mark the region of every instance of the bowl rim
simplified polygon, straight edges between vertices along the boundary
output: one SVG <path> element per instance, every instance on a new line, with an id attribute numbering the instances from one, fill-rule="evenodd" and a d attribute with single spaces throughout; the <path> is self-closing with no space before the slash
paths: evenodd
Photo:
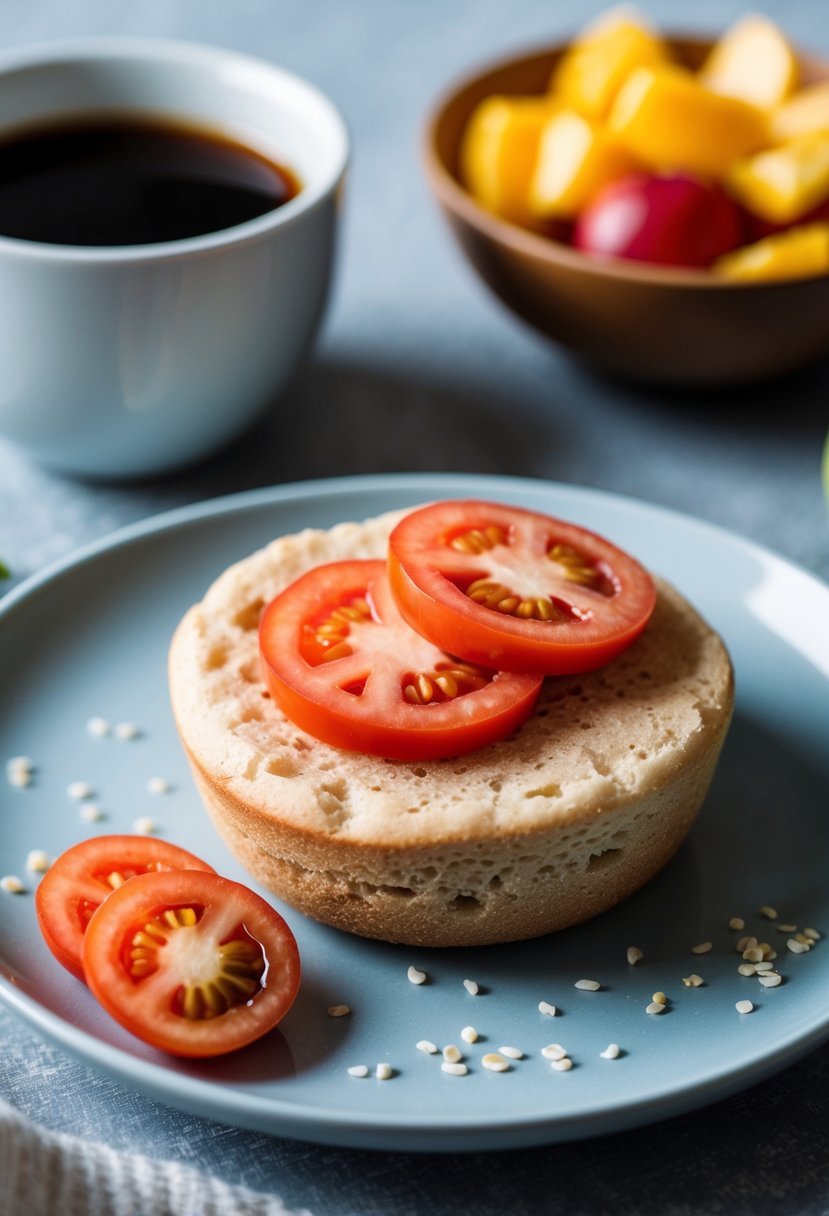
<path id="1" fill-rule="evenodd" d="M 443 88 L 428 110 L 422 127 L 421 148 L 426 177 L 437 198 L 449 211 L 493 241 L 507 247 L 518 254 L 575 272 L 621 283 L 689 288 L 699 292 L 740 292 L 753 291 L 767 294 L 794 290 L 803 283 L 817 282 L 829 277 L 829 272 L 782 279 L 754 280 L 735 280 L 718 277 L 709 269 L 683 268 L 585 253 L 507 220 L 482 207 L 446 165 L 438 150 L 438 133 L 448 111 L 463 94 L 481 85 L 488 77 L 526 62 L 563 54 L 576 40 L 572 38 L 541 45 L 535 45 L 486 62 L 466 71 Z M 680 44 L 708 50 L 719 36 L 668 29 L 663 35 L 669 46 Z M 829 78 L 829 60 L 813 54 L 803 53 L 795 46 L 798 62 L 807 62 Z"/>

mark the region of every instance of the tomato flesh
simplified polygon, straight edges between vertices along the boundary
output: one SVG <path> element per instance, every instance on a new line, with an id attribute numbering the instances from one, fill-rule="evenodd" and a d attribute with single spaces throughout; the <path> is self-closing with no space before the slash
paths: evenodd
<path id="1" fill-rule="evenodd" d="M 401 618 L 392 595 L 383 561 L 347 561 L 313 568 L 276 597 L 266 608 L 260 624 L 260 653 L 263 678 L 274 700 L 287 717 L 307 733 L 337 748 L 402 760 L 430 760 L 463 754 L 505 738 L 529 716 L 540 690 L 541 676 L 485 671 L 457 660 L 455 653 L 427 642 Z"/>
<path id="2" fill-rule="evenodd" d="M 246 887 L 207 871 L 169 871 L 138 876 L 112 893 L 91 918 L 83 944 L 83 967 L 90 990 L 111 1016 L 133 1034 L 153 1046 L 179 1056 L 206 1057 L 224 1054 L 253 1042 L 275 1026 L 294 1002 L 300 983 L 300 961 L 295 939 L 285 921 L 267 902 Z"/>
<path id="3" fill-rule="evenodd" d="M 637 561 L 603 538 L 576 525 L 519 508 L 474 501 L 432 503 L 406 516 L 390 534 L 388 567 L 391 588 L 402 616 L 424 638 L 470 663 L 509 672 L 557 675 L 585 672 L 607 664 L 633 642 L 649 620 L 655 601 L 654 581 Z"/>
<path id="4" fill-rule="evenodd" d="M 106 835 L 89 839 L 67 849 L 52 865 L 41 880 L 36 893 L 36 911 L 41 932 L 49 948 L 59 962 L 78 978 L 83 980 L 82 945 L 87 926 L 98 907 L 116 889 L 136 876 L 161 871 L 190 869 L 213 873 L 212 867 L 186 850 L 157 838 L 133 835 Z"/>

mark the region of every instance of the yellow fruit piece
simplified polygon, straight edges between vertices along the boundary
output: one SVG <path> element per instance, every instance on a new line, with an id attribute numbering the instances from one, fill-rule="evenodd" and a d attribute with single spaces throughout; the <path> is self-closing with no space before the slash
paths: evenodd
<path id="1" fill-rule="evenodd" d="M 461 147 L 460 164 L 462 178 L 471 192 L 484 207 L 507 219 L 520 224 L 531 220 L 527 202 L 530 182 L 535 167 L 540 137 L 545 124 L 561 104 L 550 97 L 515 97 L 494 95 L 481 102 L 475 110 L 468 124 Z"/>
<path id="2" fill-rule="evenodd" d="M 652 168 L 663 170 L 686 170 L 716 177 L 722 177 L 736 159 L 750 155 L 769 143 L 766 117 L 756 108 L 738 99 L 717 94 L 702 86 L 689 71 L 673 65 L 659 68 L 639 68 L 632 73 L 619 93 L 610 114 L 609 126 L 636 156 Z"/>
<path id="3" fill-rule="evenodd" d="M 807 135 L 734 164 L 726 180 L 729 191 L 754 214 L 773 223 L 790 223 L 809 212 L 829 196 L 829 131 Z"/>
<path id="4" fill-rule="evenodd" d="M 605 185 L 642 167 L 623 145 L 607 130 L 590 122 L 573 111 L 563 111 L 548 120 L 540 139 L 536 169 L 530 185 L 529 203 L 533 213 L 538 217 L 564 219 L 574 218 Z"/>
<path id="5" fill-rule="evenodd" d="M 766 17 L 758 14 L 749 14 L 736 23 L 715 45 L 701 68 L 699 76 L 701 83 L 715 92 L 741 99 L 762 109 L 772 109 L 785 100 L 797 87 L 799 68 L 794 51 L 776 24 Z"/>
<path id="6" fill-rule="evenodd" d="M 662 40 L 628 9 L 617 9 L 606 14 L 584 32 L 566 52 L 553 74 L 551 88 L 571 107 L 586 117 L 596 120 L 604 119 L 620 87 L 631 72 L 638 67 L 658 64 L 667 60 L 668 53 Z"/>
<path id="7" fill-rule="evenodd" d="M 807 277 L 829 273 L 829 224 L 817 223 L 789 230 L 744 247 L 719 259 L 713 266 L 713 271 L 728 279 L 747 282 Z"/>
<path id="8" fill-rule="evenodd" d="M 823 131 L 829 131 L 829 81 L 823 81 L 802 89 L 796 93 L 770 116 L 770 128 L 772 137 L 775 141 L 784 142 L 802 135 Z"/>

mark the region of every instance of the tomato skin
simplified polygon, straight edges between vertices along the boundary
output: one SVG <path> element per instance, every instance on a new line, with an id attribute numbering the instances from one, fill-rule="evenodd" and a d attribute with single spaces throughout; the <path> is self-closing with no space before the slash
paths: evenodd
<path id="1" fill-rule="evenodd" d="M 460 755 L 498 742 L 520 726 L 531 713 L 541 687 L 541 676 L 497 674 L 482 688 L 451 700 L 427 705 L 408 705 L 402 697 L 401 675 L 409 666 L 420 670 L 448 657 L 411 632 L 398 612 L 389 588 L 385 562 L 354 560 L 313 568 L 290 585 L 267 606 L 260 621 L 260 656 L 263 679 L 276 704 L 289 719 L 306 732 L 336 748 L 400 760 L 435 760 Z M 313 666 L 302 653 L 303 626 L 342 600 L 369 594 L 375 614 L 401 651 L 401 658 L 379 653 L 364 694 L 356 697 L 337 685 L 336 663 Z M 371 664 L 362 666 L 359 654 L 349 661 L 355 672 L 366 672 Z"/>
<path id="2" fill-rule="evenodd" d="M 113 1018 L 142 1041 L 176 1056 L 207 1059 L 246 1046 L 274 1028 L 290 1009 L 300 986 L 301 966 L 295 938 L 284 920 L 266 901 L 245 886 L 205 871 L 170 871 L 139 876 L 119 888 L 98 909 L 90 920 L 83 946 L 83 967 L 90 991 Z M 207 955 L 242 926 L 246 935 L 261 946 L 266 963 L 264 984 L 253 997 L 215 1016 L 193 1020 L 174 1010 L 176 994 L 187 978 L 187 965 L 197 969 Z M 202 908 L 201 921 L 192 929 L 173 930 L 193 935 L 184 951 L 169 946 L 159 951 L 159 969 L 150 977 L 135 979 L 127 971 L 128 945 L 134 933 L 165 910 L 191 906 Z"/>
<path id="3" fill-rule="evenodd" d="M 85 840 L 71 847 L 58 857 L 43 877 L 36 891 L 35 904 L 39 927 L 47 945 L 58 961 L 77 978 L 83 981 L 82 948 L 85 927 L 83 917 L 88 919 L 94 909 L 110 896 L 112 890 L 103 880 L 103 876 L 115 872 L 149 873 L 157 870 L 190 869 L 213 873 L 212 867 L 188 851 L 161 839 L 138 835 L 104 835 Z M 87 906 L 82 918 L 80 911 L 81 901 Z"/>
<path id="4" fill-rule="evenodd" d="M 417 631 L 443 649 L 473 663 L 511 672 L 562 675 L 586 672 L 607 664 L 631 644 L 645 626 L 657 599 L 653 580 L 639 563 L 605 539 L 578 526 L 519 508 L 481 502 L 460 500 L 428 505 L 404 518 L 390 535 L 388 567 L 391 587 L 402 616 Z M 563 626 L 502 615 L 471 600 L 455 582 L 476 566 L 486 572 L 487 554 L 462 558 L 441 545 L 440 537 L 493 523 L 508 532 L 519 528 L 535 557 L 544 550 L 544 538 L 549 535 L 589 556 L 618 587 L 618 593 L 608 598 L 582 588 L 579 599 L 592 602 L 596 620 L 568 622 Z"/>

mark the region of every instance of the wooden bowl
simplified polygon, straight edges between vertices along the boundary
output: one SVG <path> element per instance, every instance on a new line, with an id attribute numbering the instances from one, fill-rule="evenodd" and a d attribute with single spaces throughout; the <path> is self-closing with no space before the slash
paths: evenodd
<path id="1" fill-rule="evenodd" d="M 427 178 L 459 243 L 484 281 L 515 314 L 545 335 L 606 370 L 637 379 L 681 385 L 716 385 L 763 379 L 788 372 L 829 352 L 829 276 L 757 284 L 724 281 L 705 271 L 666 268 L 640 262 L 598 259 L 501 219 L 482 208 L 462 185 L 459 174 L 459 149 L 466 124 L 477 103 L 492 94 L 538 94 L 546 91 L 554 65 L 567 47 L 561 45 L 489 67 L 455 86 L 439 101 L 427 124 L 425 145 Z M 676 38 L 670 44 L 677 59 L 697 67 L 711 45 L 710 40 Z M 829 77 L 829 63 L 802 56 L 801 61 L 804 83 Z"/>

